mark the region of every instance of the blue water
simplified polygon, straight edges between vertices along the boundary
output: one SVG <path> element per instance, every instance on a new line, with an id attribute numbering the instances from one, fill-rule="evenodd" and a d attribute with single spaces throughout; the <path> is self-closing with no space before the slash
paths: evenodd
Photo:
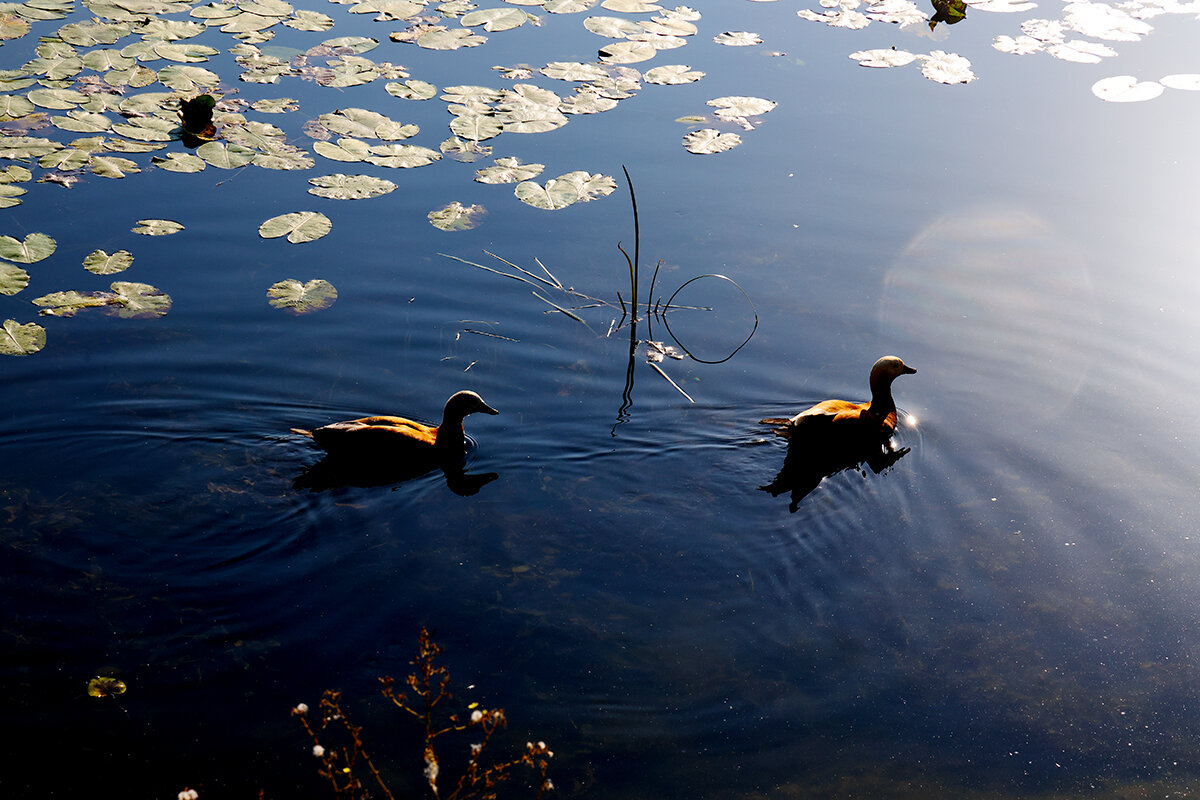
<path id="1" fill-rule="evenodd" d="M 398 791 L 419 792 L 420 735 L 376 696 L 376 676 L 406 674 L 420 625 L 435 629 L 462 700 L 507 708 L 512 743 L 543 739 L 556 751 L 550 774 L 564 797 L 1116 796 L 1119 791 L 1187 791 L 1197 778 L 1194 655 L 1200 561 L 1194 471 L 1197 337 L 1192 144 L 1200 97 L 1174 90 L 1147 104 L 1104 104 L 1088 91 L 1095 79 L 1126 72 L 1148 78 L 1194 69 L 1194 20 L 1164 17 L 1150 37 L 1095 67 L 993 52 L 992 35 L 1017 32 L 1013 16 L 973 13 L 935 42 L 882 26 L 847 32 L 796 19 L 793 3 L 703 3 L 696 41 L 639 66 L 684 62 L 709 74 L 691 86 L 647 86 L 616 109 L 541 135 L 501 135 L 493 152 L 547 164 L 540 181 L 579 168 L 618 178 L 613 196 L 547 213 L 470 178 L 487 160 L 396 170 L 322 160 L 308 171 L 172 174 L 151 168 L 118 182 L 91 176 L 70 190 L 32 183 L 22 205 L 0 212 L 0 234 L 49 233 L 59 242 L 52 259 L 29 266 L 30 288 L 0 301 L 3 319 L 35 320 L 30 298 L 61 289 L 102 289 L 114 278 L 154 284 L 175 300 L 163 319 L 45 318 L 46 350 L 0 361 L 0 523 L 6 728 L 15 737 L 0 784 L 6 796 L 65 796 L 98 790 L 149 799 L 197 787 L 203 797 L 325 792 L 291 707 L 337 687 Z M 397 485 L 304 491 L 293 483 L 320 454 L 288 430 L 376 412 L 436 419 L 446 396 L 469 387 L 502 413 L 468 418 L 468 473 L 499 475 L 472 495 L 456 495 L 437 472 Z M 895 352 L 919 370 L 896 383 L 897 402 L 913 420 L 896 438 L 912 451 L 885 473 L 832 475 L 796 507 L 758 490 L 782 466 L 785 445 L 758 422 L 830 397 L 864 400 L 870 363 Z M 440 255 L 501 267 L 484 249 L 533 270 L 537 258 L 566 285 L 616 304 L 634 231 L 621 166 L 634 178 L 640 215 L 643 292 L 657 261 L 662 299 L 695 274 L 726 274 L 689 285 L 677 300 L 715 310 L 672 314 L 672 331 L 703 360 L 718 360 L 758 330 L 726 363 L 663 362 L 690 401 L 637 357 L 628 383 L 629 330 L 614 307 L 582 310 L 587 326 L 555 314 L 524 285 Z M 328 4 L 337 26 L 326 35 L 279 28 L 272 45 L 302 49 L 337 34 L 385 39 L 368 57 L 402 63 L 424 81 L 504 86 L 491 65 L 589 59 L 603 40 L 581 29 L 581 15 L 543 15 L 543 26 L 493 34 L 484 47 L 444 54 L 386 42 L 393 28 Z M 291 79 L 277 87 L 237 83 L 231 57 L 208 64 L 245 98 L 296 96 L 301 112 L 263 118 L 303 146 L 302 122 L 339 107 L 364 106 L 423 127 L 414 143 L 434 148 L 447 134 L 444 101 L 396 101 L 377 83 L 338 92 Z M 736 150 L 712 157 L 687 154 L 677 119 L 728 93 L 779 101 Z M 937 86 L 910 68 L 863 70 L 846 53 L 890 45 L 968 53 L 980 79 L 967 86 Z M 331 309 L 295 317 L 267 305 L 266 287 L 285 278 L 330 280 L 340 293 Z M 336 202 L 305 194 L 310 176 L 363 171 L 401 184 L 381 199 Z M 320 210 L 334 221 L 331 235 L 303 246 L 258 238 L 259 222 L 290 210 Z M 424 216 L 452 199 L 489 208 L 477 230 L 441 233 Z M 131 250 L 135 265 L 112 278 L 84 273 L 79 261 L 96 248 Z M 157 239 L 127 232 L 142 217 L 177 218 L 186 231 Z M 85 696 L 88 679 L 116 674 L 130 689 L 112 702 Z M 710 37 L 724 30 L 756 30 L 768 41 L 758 48 L 720 48 Z M 4 66 L 23 64 L 35 42 L 5 44 Z M 569 83 L 533 80 L 564 95 Z M 652 337 L 674 344 L 658 319 Z"/>

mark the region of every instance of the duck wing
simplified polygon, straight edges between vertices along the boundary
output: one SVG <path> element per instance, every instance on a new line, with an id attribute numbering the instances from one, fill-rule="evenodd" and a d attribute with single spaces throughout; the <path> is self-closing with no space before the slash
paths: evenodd
<path id="1" fill-rule="evenodd" d="M 323 449 L 394 447 L 431 447 L 436 443 L 437 428 L 399 417 L 385 416 L 374 416 L 330 424 L 317 429 L 311 432 L 312 437 Z"/>

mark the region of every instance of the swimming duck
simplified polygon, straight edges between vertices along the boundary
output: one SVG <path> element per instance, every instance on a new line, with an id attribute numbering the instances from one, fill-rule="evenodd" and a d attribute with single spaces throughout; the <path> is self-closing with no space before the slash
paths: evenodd
<path id="1" fill-rule="evenodd" d="M 293 428 L 292 432 L 312 439 L 332 456 L 347 457 L 397 457 L 448 463 L 464 457 L 466 448 L 463 420 L 467 415 L 478 412 L 494 415 L 499 413 L 473 391 L 459 391 L 446 400 L 441 425 L 431 426 L 394 416 L 374 416 L 330 424 L 313 430 Z"/>
<path id="2" fill-rule="evenodd" d="M 872 397 L 869 403 L 857 403 L 841 400 L 827 400 L 819 403 L 789 419 L 772 418 L 764 419 L 762 423 L 783 426 L 776 429 L 776 433 L 788 438 L 795 436 L 844 439 L 849 443 L 885 442 L 894 433 L 897 421 L 895 404 L 891 392 L 891 385 L 896 378 L 905 374 L 916 374 L 916 369 L 908 366 L 897 356 L 884 356 L 876 361 L 871 370 L 869 379 Z"/>

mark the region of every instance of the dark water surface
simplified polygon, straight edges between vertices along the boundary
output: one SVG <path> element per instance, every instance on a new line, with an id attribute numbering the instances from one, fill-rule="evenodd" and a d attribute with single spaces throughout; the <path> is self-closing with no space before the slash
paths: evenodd
<path id="1" fill-rule="evenodd" d="M 3 319 L 34 320 L 33 296 L 108 285 L 78 265 L 94 249 L 134 251 L 135 266 L 120 276 L 167 290 L 175 304 L 162 320 L 122 320 L 93 312 L 47 320 L 45 351 L 0 362 L 0 517 L 3 663 L 6 797 L 172 797 L 186 785 L 208 798 L 326 796 L 290 707 L 337 686 L 400 790 L 418 791 L 420 744 L 414 727 L 375 696 L 375 676 L 405 674 L 421 624 L 434 628 L 463 699 L 507 708 L 513 741 L 545 739 L 556 752 L 551 774 L 563 797 L 1107 797 L 1152 790 L 1186 796 L 1198 778 L 1200 552 L 1194 455 L 1200 442 L 1195 201 L 1200 94 L 1172 90 L 1148 104 L 1104 104 L 1089 92 L 1095 79 L 1126 73 L 1149 78 L 1196 69 L 1194 19 L 1161 18 L 1154 33 L 1099 66 L 997 53 L 988 43 L 1035 15 L 976 13 L 934 42 L 883 24 L 848 32 L 796 19 L 797 3 L 696 2 L 703 15 L 695 41 L 637 67 L 684 63 L 709 74 L 691 86 L 647 86 L 613 112 L 575 119 L 555 133 L 497 138 L 494 152 L 548 165 L 539 181 L 576 169 L 635 179 L 644 277 L 661 258 L 658 296 L 705 272 L 731 276 L 752 300 L 760 322 L 752 340 L 726 364 L 666 360 L 662 366 L 696 402 L 690 403 L 638 357 L 627 397 L 628 329 L 606 336 L 619 311 L 588 309 L 585 326 L 553 313 L 524 286 L 438 254 L 493 264 L 484 249 L 529 268 L 537 257 L 567 285 L 610 301 L 629 288 L 617 242 L 634 242 L 625 184 L 609 197 L 547 213 L 470 178 L 483 161 L 394 170 L 323 161 L 312 171 L 172 174 L 150 168 L 119 182 L 93 177 L 69 190 L 33 184 L 22 205 L 0 212 L 0 234 L 49 233 L 59 245 L 19 296 L 0 298 Z M 394 486 L 301 491 L 292 483 L 319 455 L 290 429 L 376 412 L 436 418 L 445 397 L 474 388 L 502 414 L 469 418 L 469 472 L 499 474 L 472 496 L 454 495 L 438 473 Z M 827 480 L 796 508 L 757 489 L 780 468 L 785 447 L 757 423 L 831 396 L 865 400 L 869 364 L 894 352 L 919 369 L 896 384 L 898 402 L 916 422 L 897 436 L 912 451 L 883 475 L 842 473 Z M 436 84 L 506 85 L 490 65 L 590 59 L 603 40 L 581 29 L 582 15 L 552 15 L 467 52 L 433 52 L 385 41 L 401 23 L 374 23 L 331 3 L 332 33 L 281 31 L 269 45 L 303 49 L 333 35 L 372 34 L 385 42 L 371 54 Z M 416 143 L 435 148 L 447 132 L 444 102 L 399 102 L 376 84 L 339 91 L 293 81 L 276 87 L 237 84 L 245 98 L 297 96 L 303 111 L 270 119 L 306 148 L 301 122 L 341 106 L 362 105 L 423 126 Z M 676 298 L 714 312 L 677 312 L 671 328 L 701 359 L 719 360 L 750 333 L 754 311 L 733 284 L 704 279 Z M 710 111 L 704 100 L 734 93 L 779 101 L 734 151 L 710 157 L 686 153 L 677 117 Z M 968 54 L 979 80 L 967 86 L 936 85 L 909 68 L 862 70 L 846 53 L 892 46 Z M 329 279 L 340 293 L 331 309 L 296 317 L 267 306 L 266 287 L 287 277 Z M 400 190 L 369 201 L 332 201 L 305 194 L 310 176 L 363 171 L 400 183 Z M 259 239 L 256 226 L 271 215 L 311 208 L 330 216 L 333 233 L 303 246 Z M 490 210 L 477 230 L 441 233 L 424 216 L 453 199 Z M 86 697 L 89 677 L 116 674 L 130 687 L 117 703 Z M 127 233 L 147 216 L 184 221 L 185 232 L 155 239 Z M 760 32 L 761 47 L 721 48 L 711 37 L 728 29 Z M 24 63 L 36 42 L 21 40 L 0 49 L 6 67 Z M 227 55 L 207 67 L 237 74 Z"/>

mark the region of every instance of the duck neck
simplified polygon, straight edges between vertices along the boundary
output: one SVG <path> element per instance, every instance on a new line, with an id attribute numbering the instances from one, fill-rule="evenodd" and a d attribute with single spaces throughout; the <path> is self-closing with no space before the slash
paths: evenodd
<path id="1" fill-rule="evenodd" d="M 444 454 L 453 454 L 465 452 L 465 434 L 462 417 L 444 414 L 442 421 L 438 428 L 435 440 L 435 447 Z"/>
<path id="2" fill-rule="evenodd" d="M 871 381 L 872 398 L 867 411 L 882 420 L 897 410 L 890 389 L 892 382 L 888 380 L 875 380 Z"/>

